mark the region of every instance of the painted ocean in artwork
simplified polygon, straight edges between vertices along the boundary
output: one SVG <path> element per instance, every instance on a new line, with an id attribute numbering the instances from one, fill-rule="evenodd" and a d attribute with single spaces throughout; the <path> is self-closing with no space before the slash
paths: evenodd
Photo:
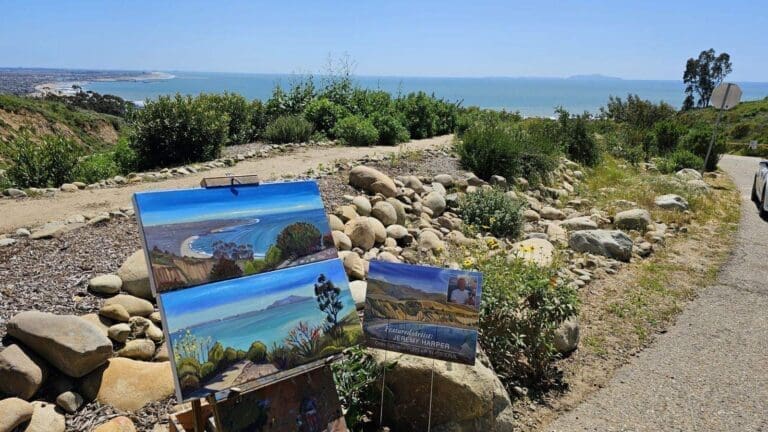
<path id="1" fill-rule="evenodd" d="M 482 291 L 482 277 L 481 273 L 372 261 L 369 270 L 364 319 L 364 332 L 366 345 L 377 348 L 474 365 L 479 321 L 479 308 Z"/>
<path id="2" fill-rule="evenodd" d="M 134 199 L 152 269 L 152 282 L 157 292 L 161 292 L 270 271 L 337 257 L 317 184 L 311 180 L 298 182 L 272 183 L 249 186 L 145 192 L 136 194 Z"/>
<path id="3" fill-rule="evenodd" d="M 170 351 L 175 367 L 179 400 L 185 400 L 222 390 L 329 356 L 357 343 L 363 334 L 341 260 L 333 259 L 284 269 L 160 294 L 160 306 L 170 338 Z"/>

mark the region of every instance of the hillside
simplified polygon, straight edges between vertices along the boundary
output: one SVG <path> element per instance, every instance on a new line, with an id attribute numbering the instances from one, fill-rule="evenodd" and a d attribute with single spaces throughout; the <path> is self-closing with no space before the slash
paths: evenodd
<path id="1" fill-rule="evenodd" d="M 732 109 L 725 112 L 723 116 L 721 126 L 727 140 L 731 152 L 747 153 L 746 146 L 751 140 L 755 140 L 759 143 L 762 154 L 768 154 L 768 98 L 760 100 L 743 102 Z M 717 112 L 713 107 L 705 109 L 696 109 L 679 113 L 679 120 L 686 125 L 692 125 L 699 122 L 715 123 Z"/>

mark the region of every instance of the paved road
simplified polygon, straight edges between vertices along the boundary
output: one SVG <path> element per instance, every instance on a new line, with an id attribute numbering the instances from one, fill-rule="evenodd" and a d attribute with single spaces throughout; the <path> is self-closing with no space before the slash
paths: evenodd
<path id="1" fill-rule="evenodd" d="M 560 417 L 548 430 L 557 431 L 768 431 L 768 223 L 759 218 L 756 207 L 750 200 L 752 178 L 758 158 L 726 156 L 719 165 L 733 177 L 742 195 L 742 214 L 734 252 L 713 286 L 702 291 L 700 296 L 686 307 L 674 326 L 651 347 L 639 354 L 633 362 L 619 370 L 610 383 L 574 410 Z"/>

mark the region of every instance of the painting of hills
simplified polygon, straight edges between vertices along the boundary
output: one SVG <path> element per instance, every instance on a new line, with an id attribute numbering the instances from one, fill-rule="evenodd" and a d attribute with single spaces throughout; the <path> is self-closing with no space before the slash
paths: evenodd
<path id="1" fill-rule="evenodd" d="M 189 288 L 161 293 L 159 303 L 169 336 L 169 350 L 175 373 L 178 400 L 183 401 L 201 397 L 330 356 L 358 343 L 362 337 L 362 331 L 343 265 L 339 259 L 332 259 Z"/>
<path id="2" fill-rule="evenodd" d="M 317 185 L 314 181 L 301 181 L 242 186 L 143 192 L 134 195 L 134 202 L 151 268 L 151 282 L 156 293 L 276 270 L 338 257 Z"/>
<path id="3" fill-rule="evenodd" d="M 474 363 L 479 317 L 479 308 L 482 289 L 482 275 L 478 273 L 378 261 L 372 261 L 369 270 L 364 317 L 364 333 L 367 346 L 469 364 Z"/>

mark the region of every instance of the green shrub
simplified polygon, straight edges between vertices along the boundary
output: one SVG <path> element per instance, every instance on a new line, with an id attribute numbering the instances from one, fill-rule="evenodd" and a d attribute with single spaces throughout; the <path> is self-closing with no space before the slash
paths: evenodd
<path id="1" fill-rule="evenodd" d="M 265 138 L 268 142 L 275 143 L 294 143 L 307 142 L 312 134 L 312 124 L 303 117 L 295 115 L 279 116 L 274 121 L 267 125 L 265 132 Z"/>
<path id="2" fill-rule="evenodd" d="M 126 174 L 138 170 L 138 164 L 137 155 L 134 149 L 129 144 L 127 139 L 121 138 L 113 148 L 112 153 L 112 158 L 117 166 L 118 170 L 121 174 Z"/>
<path id="3" fill-rule="evenodd" d="M 374 127 L 375 127 L 379 134 L 379 143 L 383 145 L 395 145 L 399 143 L 406 142 L 410 139 L 410 135 L 408 131 L 399 119 L 393 115 L 389 114 L 376 114 L 371 119 Z"/>
<path id="4" fill-rule="evenodd" d="M 628 126 L 644 130 L 648 130 L 652 128 L 654 124 L 660 121 L 673 118 L 677 111 L 670 105 L 664 102 L 656 104 L 648 100 L 643 100 L 637 95 L 628 94 L 626 101 L 624 101 L 619 97 L 610 96 L 606 107 L 600 107 L 600 116 Z"/>
<path id="5" fill-rule="evenodd" d="M 206 104 L 213 110 L 221 114 L 226 114 L 229 120 L 228 125 L 228 131 L 226 145 L 231 145 L 242 144 L 248 142 L 252 135 L 251 129 L 252 125 L 252 120 L 250 110 L 252 106 L 242 95 L 226 92 L 221 94 L 202 94 L 198 97 L 202 103 Z"/>
<path id="6" fill-rule="evenodd" d="M 310 223 L 302 222 L 296 222 L 285 227 L 278 235 L 275 243 L 279 252 L 281 257 L 295 259 L 318 251 L 321 247 L 321 240 L 322 234 L 317 227 Z M 269 256 L 265 256 L 265 260 L 273 260 Z M 273 250 L 269 248 L 267 255 Z"/>
<path id="7" fill-rule="evenodd" d="M 600 154 L 598 146 L 587 129 L 587 124 L 588 114 L 571 116 L 566 110 L 559 108 L 558 111 L 559 117 L 558 121 L 560 126 L 560 137 L 564 149 L 569 158 L 577 162 L 590 166 L 596 165 L 600 159 Z"/>
<path id="8" fill-rule="evenodd" d="M 304 114 L 307 120 L 312 123 L 314 130 L 324 133 L 327 136 L 331 136 L 331 131 L 338 121 L 342 118 L 348 116 L 348 111 L 343 107 L 325 98 L 312 100 L 308 105 Z"/>
<path id="9" fill-rule="evenodd" d="M 161 95 L 156 101 L 148 100 L 143 109 L 137 111 L 134 118 L 131 146 L 136 152 L 138 169 L 145 169 L 170 166 L 211 160 L 220 156 L 221 146 L 227 141 L 229 118 L 226 114 L 212 108 L 211 104 L 203 97 L 194 98 L 177 94 L 173 97 Z"/>
<path id="10" fill-rule="evenodd" d="M 466 131 L 458 147 L 458 151 L 463 167 L 472 171 L 481 178 L 489 180 L 492 175 L 500 175 L 510 179 L 522 176 L 534 184 L 539 182 L 546 174 L 556 168 L 559 154 L 559 149 L 557 143 L 543 138 L 539 135 L 526 132 L 518 124 L 503 122 L 492 121 L 476 123 Z"/>
<path id="11" fill-rule="evenodd" d="M 662 155 L 673 151 L 677 148 L 680 138 L 684 135 L 686 131 L 684 127 L 673 120 L 664 120 L 654 124 L 653 131 L 655 139 L 656 148 Z"/>
<path id="12" fill-rule="evenodd" d="M 231 364 L 237 361 L 238 360 L 238 356 L 237 352 L 238 351 L 233 348 L 229 347 L 227 347 L 224 352 L 224 357 L 223 359 L 226 364 Z"/>
<path id="13" fill-rule="evenodd" d="M 740 123 L 735 125 L 734 125 L 732 129 L 730 134 L 733 139 L 742 139 L 746 138 L 749 134 L 751 130 L 751 125 L 748 123 Z"/>
<path id="14" fill-rule="evenodd" d="M 667 173 L 667 174 L 675 172 L 685 168 L 691 168 L 696 170 L 700 170 L 704 163 L 702 158 L 695 154 L 687 150 L 679 149 L 668 155 L 664 158 L 660 160 L 657 166 L 662 173 Z"/>
<path id="15" fill-rule="evenodd" d="M 353 115 L 341 119 L 332 130 L 333 135 L 337 137 L 342 144 L 352 146 L 368 146 L 376 144 L 379 138 L 379 133 L 370 120 L 365 119 L 359 116 Z"/>
<path id="16" fill-rule="evenodd" d="M 255 363 L 264 363 L 267 359 L 267 348 L 265 344 L 259 341 L 257 341 L 252 343 L 246 355 L 247 359 Z"/>
<path id="17" fill-rule="evenodd" d="M 380 390 L 379 384 L 385 371 L 393 369 L 397 363 L 380 364 L 369 352 L 358 346 L 354 346 L 347 351 L 343 359 L 331 365 L 337 390 L 342 407 L 346 410 L 345 418 L 351 430 L 357 431 L 362 430 L 365 423 L 369 421 L 370 415 L 379 402 Z"/>
<path id="18" fill-rule="evenodd" d="M 216 342 L 208 351 L 208 356 L 207 361 L 213 363 L 218 369 L 219 363 L 223 360 L 224 356 L 224 348 L 220 342 Z"/>
<path id="19" fill-rule="evenodd" d="M 200 377 L 205 378 L 212 374 L 216 371 L 216 367 L 213 363 L 209 362 L 206 362 L 201 365 L 200 372 Z"/>
<path id="20" fill-rule="evenodd" d="M 474 229 L 491 232 L 495 236 L 516 238 L 520 235 L 523 223 L 522 212 L 524 205 L 522 201 L 515 199 L 496 189 L 482 189 L 474 193 L 470 193 L 461 199 L 459 211 L 464 221 Z"/>
<path id="21" fill-rule="evenodd" d="M 495 371 L 507 387 L 519 384 L 531 387 L 545 386 L 554 373 L 552 362 L 557 355 L 553 343 L 555 331 L 562 322 L 577 313 L 578 295 L 575 289 L 569 287 L 558 278 L 556 269 L 537 267 L 516 259 L 510 263 L 503 257 L 495 257 L 478 263 L 479 270 L 483 272 L 483 301 L 481 307 L 479 337 L 480 344 L 488 355 Z"/>
<path id="22" fill-rule="evenodd" d="M 388 113 L 393 109 L 393 103 L 390 95 L 387 91 L 357 88 L 352 91 L 349 104 L 349 110 L 352 114 L 364 117 L 370 117 L 376 114 Z"/>
<path id="23" fill-rule="evenodd" d="M 437 133 L 439 120 L 437 110 L 434 102 L 434 98 L 423 92 L 411 93 L 397 101 L 397 110 L 402 113 L 405 119 L 407 127 L 412 138 L 417 139 L 429 138 L 433 136 Z"/>
<path id="24" fill-rule="evenodd" d="M 110 178 L 120 174 L 120 170 L 116 162 L 114 161 L 112 153 L 99 153 L 87 157 L 80 160 L 75 169 L 74 175 L 74 179 L 85 183 L 94 183 L 104 179 Z"/>
<path id="25" fill-rule="evenodd" d="M 7 142 L 2 143 L 3 153 L 10 164 L 6 174 L 11 183 L 19 187 L 57 187 L 64 183 L 73 181 L 78 160 L 81 153 L 80 147 L 72 140 L 59 136 L 44 136 L 38 141 L 33 140 L 31 135 L 26 132 L 22 132 Z"/>
<path id="26" fill-rule="evenodd" d="M 711 140 L 712 130 L 710 126 L 702 124 L 691 129 L 682 139 L 681 148 L 687 150 L 703 159 L 706 157 L 707 151 Z M 706 171 L 714 171 L 720 158 L 725 152 L 726 148 L 725 141 L 722 136 L 718 136 L 712 148 L 710 157 L 705 168 Z"/>
<path id="27" fill-rule="evenodd" d="M 264 104 L 260 101 L 256 99 L 251 102 L 248 111 L 250 118 L 250 132 L 249 141 L 255 141 L 263 137 L 267 123 L 267 113 Z"/>
<path id="28" fill-rule="evenodd" d="M 273 344 L 272 348 L 268 354 L 268 361 L 276 366 L 280 370 L 292 369 L 298 362 L 298 358 L 294 350 L 286 346 Z"/>
<path id="29" fill-rule="evenodd" d="M 504 110 L 498 111 L 487 109 L 483 109 L 473 106 L 459 111 L 456 121 L 456 133 L 461 136 L 472 126 L 480 122 L 499 121 L 512 123 L 521 121 L 522 118 L 519 112 L 508 112 Z"/>

